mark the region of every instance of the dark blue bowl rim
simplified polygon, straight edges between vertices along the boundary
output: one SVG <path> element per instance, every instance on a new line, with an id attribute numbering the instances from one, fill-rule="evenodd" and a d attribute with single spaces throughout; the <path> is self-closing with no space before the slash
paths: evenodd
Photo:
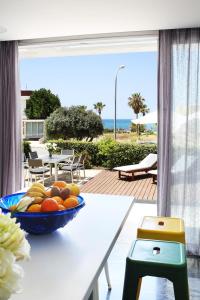
<path id="1" fill-rule="evenodd" d="M 21 212 L 13 213 L 12 216 L 15 217 L 47 217 L 51 215 L 57 216 L 75 213 L 77 211 L 83 207 L 84 205 L 85 207 L 85 202 L 83 197 L 79 195 L 80 196 L 77 196 L 79 201 L 79 205 L 73 208 L 68 209 L 60 211 L 50 212 L 43 213 L 39 212 Z M 26 193 L 24 192 L 20 192 L 22 193 L 18 193 L 7 195 L 5 196 L 0 199 L 0 210 L 1 208 L 3 212 L 7 213 L 11 213 L 11 211 L 2 206 L 2 203 L 7 200 L 7 198 L 14 196 L 23 195 Z"/>

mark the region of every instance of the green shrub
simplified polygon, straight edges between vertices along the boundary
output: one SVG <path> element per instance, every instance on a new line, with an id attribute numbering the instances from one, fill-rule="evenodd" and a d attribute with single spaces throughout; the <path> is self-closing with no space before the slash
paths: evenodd
<path id="1" fill-rule="evenodd" d="M 141 145 L 126 143 L 119 143 L 115 142 L 112 140 L 107 139 L 102 141 L 98 143 L 99 149 L 99 161 L 101 161 L 101 165 L 110 169 L 115 168 L 113 167 L 138 163 L 143 159 L 150 153 L 157 153 L 157 146 L 155 145 Z"/>
<path id="2" fill-rule="evenodd" d="M 50 116 L 46 121 L 46 129 L 47 137 L 51 139 L 61 138 L 64 139 L 76 138 L 77 140 L 81 140 L 85 139 L 91 141 L 96 137 L 103 133 L 103 126 L 101 118 L 97 114 L 90 110 L 89 110 L 84 106 L 72 106 L 70 107 L 62 107 L 53 112 Z"/>
<path id="3" fill-rule="evenodd" d="M 146 126 L 144 124 L 140 124 L 138 125 L 139 129 L 139 132 L 142 133 L 146 131 Z M 131 132 L 137 132 L 137 125 L 133 123 L 131 125 Z"/>
<path id="4" fill-rule="evenodd" d="M 29 156 L 30 151 L 31 153 L 31 149 L 30 142 L 26 141 L 23 141 L 23 151 L 27 159 Z"/>
<path id="5" fill-rule="evenodd" d="M 113 133 L 113 129 L 105 128 L 103 130 L 104 133 Z"/>
<path id="6" fill-rule="evenodd" d="M 157 146 L 153 144 L 142 144 L 120 143 L 108 138 L 106 138 L 97 143 L 92 142 L 72 141 L 68 141 L 60 139 L 61 140 L 53 140 L 49 141 L 58 145 L 59 149 L 74 149 L 76 154 L 87 153 L 88 159 L 86 163 L 86 167 L 97 166 L 102 166 L 111 169 L 117 166 L 133 164 L 139 163 L 143 159 L 150 153 L 157 153 Z"/>

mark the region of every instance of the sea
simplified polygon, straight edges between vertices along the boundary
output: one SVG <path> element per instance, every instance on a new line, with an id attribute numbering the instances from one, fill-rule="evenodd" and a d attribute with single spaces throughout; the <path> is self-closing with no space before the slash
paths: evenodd
<path id="1" fill-rule="evenodd" d="M 131 128 L 131 119 L 117 119 L 116 122 L 116 127 L 117 129 L 121 129 L 129 131 Z M 102 122 L 103 120 L 103 125 L 105 129 L 114 129 L 114 119 L 103 119 Z M 155 125 L 153 124 L 148 124 L 144 126 L 149 130 L 155 128 Z"/>

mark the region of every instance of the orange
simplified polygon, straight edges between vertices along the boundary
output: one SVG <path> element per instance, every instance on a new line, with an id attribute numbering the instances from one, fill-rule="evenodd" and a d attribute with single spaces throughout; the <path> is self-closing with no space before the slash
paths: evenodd
<path id="1" fill-rule="evenodd" d="M 41 205 L 39 204 L 33 204 L 28 207 L 27 212 L 41 212 Z"/>
<path id="2" fill-rule="evenodd" d="M 59 210 L 65 210 L 65 206 L 64 206 L 60 204 L 59 205 Z"/>
<path id="3" fill-rule="evenodd" d="M 80 193 L 80 189 L 78 185 L 73 183 L 72 183 L 68 185 L 69 190 L 70 188 L 71 194 L 72 195 L 78 196 Z"/>
<path id="4" fill-rule="evenodd" d="M 51 197 L 51 190 L 47 190 L 46 192 L 45 190 L 45 195 L 49 197 Z"/>
<path id="5" fill-rule="evenodd" d="M 74 196 L 71 196 L 65 200 L 63 204 L 64 205 L 66 209 L 76 207 L 79 203 L 78 198 Z"/>
<path id="6" fill-rule="evenodd" d="M 67 187 L 67 183 L 64 181 L 55 181 L 53 184 L 53 186 L 60 187 L 58 188 L 62 189 Z"/>
<path id="7" fill-rule="evenodd" d="M 41 205 L 41 211 L 44 212 L 58 211 L 59 210 L 59 206 L 57 202 L 57 201 L 51 198 L 48 198 L 44 200 Z"/>
<path id="8" fill-rule="evenodd" d="M 64 201 L 60 196 L 55 196 L 51 198 L 55 200 L 56 200 L 58 204 L 63 205 Z"/>

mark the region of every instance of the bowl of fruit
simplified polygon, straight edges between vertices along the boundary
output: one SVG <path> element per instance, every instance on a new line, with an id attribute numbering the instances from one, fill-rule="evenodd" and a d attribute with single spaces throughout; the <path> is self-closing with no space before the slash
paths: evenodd
<path id="1" fill-rule="evenodd" d="M 15 217 L 20 224 L 20 227 L 30 234 L 46 234 L 54 231 L 61 227 L 63 227 L 76 216 L 79 211 L 85 204 L 83 197 L 80 196 L 80 188 L 75 184 L 68 184 L 63 181 L 56 181 L 51 188 L 47 189 L 40 183 L 33 183 L 26 193 L 19 193 L 6 196 L 0 199 L 0 207 L 4 213 L 10 212 L 12 217 Z"/>

